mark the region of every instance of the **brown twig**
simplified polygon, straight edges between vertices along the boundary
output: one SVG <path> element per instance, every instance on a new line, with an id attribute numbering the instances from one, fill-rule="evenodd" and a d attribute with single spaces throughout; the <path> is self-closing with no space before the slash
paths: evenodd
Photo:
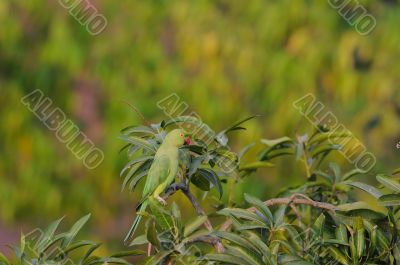
<path id="1" fill-rule="evenodd" d="M 309 205 L 313 207 L 323 209 L 328 211 L 335 212 L 337 209 L 337 207 L 331 204 L 315 201 L 302 194 L 295 194 L 290 197 L 286 198 L 274 198 L 266 201 L 263 203 L 267 206 L 282 205 L 296 205 L 298 204 Z M 228 219 L 226 222 L 221 225 L 220 230 L 221 231 L 226 231 L 232 224 L 232 220 Z M 255 207 L 252 207 L 248 209 L 249 211 L 254 212 L 257 210 Z"/>
<path id="2" fill-rule="evenodd" d="M 186 188 L 186 184 L 185 182 L 181 182 L 179 183 L 175 183 L 169 186 L 162 197 L 165 201 L 166 200 L 175 193 L 179 190 L 182 190 Z"/>
<path id="3" fill-rule="evenodd" d="M 186 244 L 188 244 L 200 242 L 206 243 L 211 245 L 215 245 L 219 243 L 220 241 L 220 239 L 218 237 L 206 235 L 204 236 L 200 236 L 187 241 Z"/>
<path id="4" fill-rule="evenodd" d="M 150 243 L 148 244 L 147 255 L 150 256 L 151 255 L 152 249 L 152 244 Z"/>
<path id="5" fill-rule="evenodd" d="M 182 182 L 173 184 L 168 187 L 163 197 L 164 200 L 168 199 L 172 195 L 179 190 L 181 190 L 186 197 L 188 198 L 196 212 L 199 216 L 206 216 L 206 214 L 204 210 L 193 194 L 192 194 L 186 181 L 184 179 Z M 224 251 L 224 247 L 218 237 L 216 242 L 214 240 L 212 245 L 216 248 L 217 252 L 221 253 Z M 212 225 L 209 219 L 207 218 L 204 223 L 204 225 L 208 231 L 213 232 L 214 230 Z"/>
<path id="6" fill-rule="evenodd" d="M 142 113 L 134 106 L 128 102 L 124 100 L 121 100 L 121 102 L 129 106 L 140 118 L 145 124 L 146 126 L 151 127 L 151 124 L 147 121 Z"/>

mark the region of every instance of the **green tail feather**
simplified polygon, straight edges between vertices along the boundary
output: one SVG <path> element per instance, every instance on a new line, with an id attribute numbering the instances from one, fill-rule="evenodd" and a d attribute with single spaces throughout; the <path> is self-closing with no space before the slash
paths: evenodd
<path id="1" fill-rule="evenodd" d="M 139 225 L 142 218 L 142 216 L 141 215 L 137 215 L 129 231 L 124 240 L 125 244 L 128 244 L 133 238 L 133 236 L 135 232 Z M 142 212 L 146 210 L 148 203 L 148 202 L 146 199 L 140 206 L 138 210 L 138 212 Z"/>

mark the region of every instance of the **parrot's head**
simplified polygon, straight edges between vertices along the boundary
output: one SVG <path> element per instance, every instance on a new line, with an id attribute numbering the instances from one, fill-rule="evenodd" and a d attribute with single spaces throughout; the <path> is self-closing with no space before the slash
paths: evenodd
<path id="1" fill-rule="evenodd" d="M 186 144 L 190 144 L 190 138 L 187 138 L 186 139 L 184 130 L 180 129 L 174 129 L 167 134 L 165 140 L 163 141 L 167 142 L 172 145 L 178 147 L 180 147 L 186 143 Z"/>

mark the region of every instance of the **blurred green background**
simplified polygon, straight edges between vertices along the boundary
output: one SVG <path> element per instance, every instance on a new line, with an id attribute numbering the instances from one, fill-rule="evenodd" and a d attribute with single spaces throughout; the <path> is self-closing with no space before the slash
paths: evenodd
<path id="1" fill-rule="evenodd" d="M 58 217 L 66 215 L 65 223 L 69 224 L 90 211 L 94 215 L 87 230 L 95 240 L 121 243 L 132 217 L 139 194 L 120 193 L 119 171 L 126 161 L 126 155 L 117 153 L 123 144 L 117 139 L 120 128 L 141 122 L 136 114 L 121 101 L 128 101 L 139 109 L 149 121 L 156 122 L 167 117 L 156 106 L 157 101 L 175 92 L 215 130 L 222 129 L 238 119 L 254 114 L 263 115 L 246 125 L 248 131 L 234 134 L 231 143 L 235 151 L 261 137 L 270 138 L 312 132 L 312 126 L 292 107 L 292 102 L 310 92 L 319 100 L 374 153 L 378 161 L 375 171 L 387 172 L 397 166 L 399 151 L 395 147 L 400 138 L 400 3 L 395 0 L 358 1 L 377 19 L 377 27 L 368 36 L 361 36 L 325 1 L 298 0 L 208 1 L 168 1 L 164 0 L 134 1 L 90 1 L 109 23 L 101 34 L 93 36 L 57 1 L 43 0 L 0 0 L 0 245 L 15 242 L 22 228 L 24 232 L 36 226 L 44 226 Z M 94 170 L 87 169 L 20 101 L 21 97 L 38 88 L 52 100 L 55 107 L 60 107 L 105 154 L 104 162 Z M 293 160 L 280 160 L 275 168 L 266 170 L 236 186 L 238 199 L 245 189 L 264 198 L 274 196 L 281 187 L 303 182 L 304 174 Z M 345 160 L 338 158 L 347 167 Z"/>

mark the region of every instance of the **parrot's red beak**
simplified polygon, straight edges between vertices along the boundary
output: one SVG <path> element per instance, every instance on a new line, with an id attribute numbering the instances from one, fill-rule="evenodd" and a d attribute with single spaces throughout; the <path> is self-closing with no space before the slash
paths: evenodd
<path id="1" fill-rule="evenodd" d="M 188 145 L 190 145 L 191 141 L 190 137 L 187 137 L 185 140 L 185 144 Z"/>

